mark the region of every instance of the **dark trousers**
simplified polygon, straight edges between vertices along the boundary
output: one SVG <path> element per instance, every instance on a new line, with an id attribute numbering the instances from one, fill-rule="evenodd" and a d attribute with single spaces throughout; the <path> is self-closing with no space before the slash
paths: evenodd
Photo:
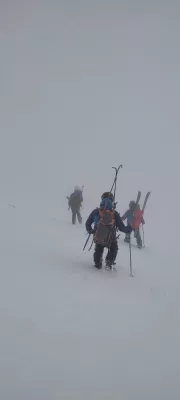
<path id="1" fill-rule="evenodd" d="M 104 247 L 101 245 L 100 244 L 96 244 L 95 246 L 94 257 L 94 261 L 95 265 L 97 268 L 101 268 L 102 266 L 102 256 L 103 258 Z M 116 240 L 113 240 L 111 244 L 106 257 L 106 261 L 111 263 L 112 264 L 114 263 L 118 252 L 118 245 Z"/>
<path id="2" fill-rule="evenodd" d="M 72 224 L 76 224 L 76 215 L 77 217 L 78 221 L 81 225 L 82 221 L 82 218 L 80 213 L 80 209 L 72 209 Z"/>

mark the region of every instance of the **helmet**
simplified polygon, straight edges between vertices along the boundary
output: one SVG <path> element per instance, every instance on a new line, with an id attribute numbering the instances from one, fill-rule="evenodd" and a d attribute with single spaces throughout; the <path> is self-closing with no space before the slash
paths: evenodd
<path id="1" fill-rule="evenodd" d="M 102 199 L 107 198 L 108 198 L 112 201 L 114 201 L 114 197 L 112 193 L 110 192 L 104 192 L 101 197 Z"/>

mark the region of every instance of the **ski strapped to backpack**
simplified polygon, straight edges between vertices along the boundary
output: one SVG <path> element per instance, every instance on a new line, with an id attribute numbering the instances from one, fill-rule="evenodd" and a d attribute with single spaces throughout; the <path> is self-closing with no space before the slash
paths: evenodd
<path id="1" fill-rule="evenodd" d="M 144 216 L 144 211 L 149 197 L 151 193 L 149 191 L 146 195 L 142 209 L 142 213 Z M 142 227 L 143 239 L 143 247 L 145 247 L 145 236 L 144 227 L 142 223 Z"/>
<path id="2" fill-rule="evenodd" d="M 138 206 L 141 196 L 141 191 L 138 191 L 137 197 L 136 200 L 136 208 Z"/>
<path id="3" fill-rule="evenodd" d="M 152 192 L 147 192 L 147 194 L 146 194 L 144 202 L 142 208 L 142 214 L 144 214 L 145 208 L 148 200 L 151 193 Z M 141 196 L 141 191 L 138 191 L 136 202 L 136 207 L 137 209 Z"/>
<path id="4" fill-rule="evenodd" d="M 151 193 L 152 192 L 147 192 L 146 196 L 145 197 L 144 203 L 142 208 L 142 212 L 144 215 L 145 208 L 148 200 Z"/>
<path id="5" fill-rule="evenodd" d="M 110 192 L 111 194 L 114 188 L 114 195 L 113 193 L 114 198 L 114 202 L 115 204 L 116 189 L 117 182 L 117 178 L 120 168 L 124 167 L 123 166 L 121 163 L 117 169 L 117 167 L 113 167 L 111 168 L 115 169 L 115 176 L 112 187 L 111 188 Z"/>

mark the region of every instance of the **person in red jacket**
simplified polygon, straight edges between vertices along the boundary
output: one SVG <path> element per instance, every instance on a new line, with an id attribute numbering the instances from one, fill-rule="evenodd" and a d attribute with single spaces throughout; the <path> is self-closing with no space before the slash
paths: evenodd
<path id="1" fill-rule="evenodd" d="M 138 248 L 142 248 L 142 241 L 140 233 L 140 227 L 141 223 L 144 224 L 145 222 L 143 218 L 143 214 L 138 204 L 137 206 L 135 201 L 131 201 L 129 204 L 129 208 L 124 214 L 121 218 L 123 221 L 126 220 L 127 220 L 127 224 L 131 226 L 134 232 L 134 236 L 136 239 Z M 126 234 L 124 241 L 127 243 L 129 243 L 130 239 L 130 235 L 128 234 Z"/>

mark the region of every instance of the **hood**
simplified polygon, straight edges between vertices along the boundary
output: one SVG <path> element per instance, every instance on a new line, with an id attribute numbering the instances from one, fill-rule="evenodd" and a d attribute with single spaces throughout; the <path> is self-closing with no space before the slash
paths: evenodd
<path id="1" fill-rule="evenodd" d="M 74 192 L 76 192 L 79 191 L 77 192 L 82 191 L 81 187 L 77 185 L 74 187 Z"/>
<path id="2" fill-rule="evenodd" d="M 101 201 L 100 206 L 100 208 L 104 209 L 102 208 L 104 208 L 108 210 L 112 210 L 113 209 L 113 205 L 111 200 L 109 198 L 105 198 Z"/>

